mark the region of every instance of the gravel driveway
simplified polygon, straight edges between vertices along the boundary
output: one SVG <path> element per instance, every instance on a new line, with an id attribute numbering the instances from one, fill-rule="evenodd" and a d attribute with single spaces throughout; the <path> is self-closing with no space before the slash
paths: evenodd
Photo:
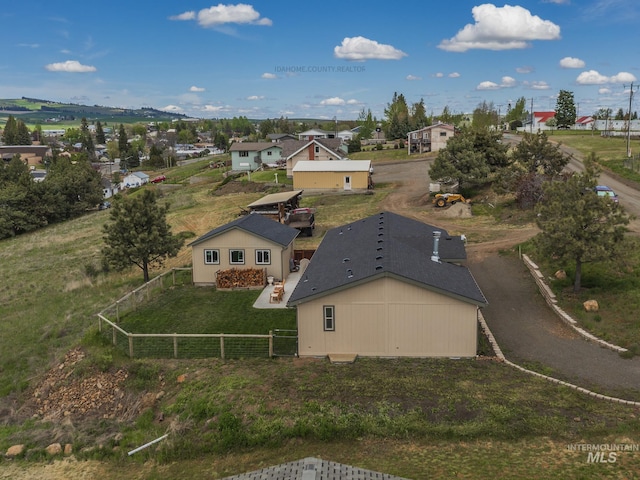
<path id="1" fill-rule="evenodd" d="M 585 340 L 563 323 L 547 305 L 530 274 L 521 260 L 515 255 L 503 255 L 498 252 L 524 241 L 519 234 L 534 235 L 534 231 L 522 232 L 506 230 L 503 240 L 468 245 L 468 265 L 489 302 L 489 306 L 483 310 L 485 319 L 507 359 L 525 367 L 545 367 L 543 372 L 557 378 L 600 393 L 636 400 L 640 391 L 640 358 L 623 359 L 617 353 Z M 376 165 L 375 182 L 398 182 L 398 187 L 384 202 L 384 208 L 452 231 L 456 230 L 455 221 L 438 215 L 431 203 L 425 201 L 429 182 L 427 175 L 429 160 L 404 164 Z"/>

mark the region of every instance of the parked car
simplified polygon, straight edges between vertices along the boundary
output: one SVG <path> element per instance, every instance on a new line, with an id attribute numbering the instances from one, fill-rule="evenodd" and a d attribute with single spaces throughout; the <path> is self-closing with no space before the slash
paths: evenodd
<path id="1" fill-rule="evenodd" d="M 98 210 L 104 210 L 110 208 L 111 208 L 111 204 L 109 201 L 105 201 L 101 203 L 98 208 L 100 209 Z"/>
<path id="2" fill-rule="evenodd" d="M 600 197 L 608 197 L 612 199 L 616 204 L 619 200 L 617 194 L 609 187 L 605 185 L 599 185 L 595 187 L 596 194 Z"/>
<path id="3" fill-rule="evenodd" d="M 160 183 L 166 180 L 166 176 L 164 175 L 160 175 L 151 180 L 151 183 Z"/>

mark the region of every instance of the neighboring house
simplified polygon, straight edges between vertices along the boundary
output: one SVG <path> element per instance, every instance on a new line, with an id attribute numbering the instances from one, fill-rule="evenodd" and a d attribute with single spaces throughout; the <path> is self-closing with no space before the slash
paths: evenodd
<path id="1" fill-rule="evenodd" d="M 287 175 L 288 179 L 293 177 L 293 169 L 299 161 L 325 161 L 342 160 L 346 158 L 347 154 L 342 148 L 341 139 L 314 139 L 307 141 L 291 141 L 283 143 L 283 155 L 286 160 Z"/>
<path id="2" fill-rule="evenodd" d="M 275 134 L 276 133 L 272 134 L 268 134 L 267 137 L 272 143 L 277 143 L 290 140 L 296 140 L 298 139 L 295 135 L 283 133 Z"/>
<path id="3" fill-rule="evenodd" d="M 591 130 L 594 126 L 594 118 L 590 116 L 583 116 L 578 118 L 577 117 L 574 128 L 578 130 Z"/>
<path id="4" fill-rule="evenodd" d="M 557 128 L 554 126 L 548 126 L 547 122 L 555 118 L 555 111 L 545 111 L 541 112 L 534 112 L 532 117 L 531 115 L 528 121 L 521 127 L 517 129 L 520 131 L 536 133 L 540 131 L 547 130 L 554 130 Z"/>
<path id="5" fill-rule="evenodd" d="M 340 131 L 339 131 L 337 136 L 344 142 L 348 142 L 348 141 L 352 140 L 355 134 L 352 130 L 342 130 Z"/>
<path id="6" fill-rule="evenodd" d="M 315 139 L 321 139 L 336 138 L 336 131 L 329 131 L 318 129 L 311 129 L 306 131 L 305 131 L 298 134 L 298 139 L 307 141 Z"/>
<path id="7" fill-rule="evenodd" d="M 254 171 L 259 168 L 264 164 L 275 164 L 282 159 L 281 155 L 282 151 L 282 146 L 278 144 L 270 142 L 237 142 L 232 144 L 230 148 L 232 163 L 232 170 L 237 171 Z"/>
<path id="8" fill-rule="evenodd" d="M 407 140 L 408 155 L 419 153 L 436 152 L 446 147 L 448 140 L 455 135 L 455 126 L 448 124 L 438 123 L 433 125 L 409 132 Z"/>
<path id="9" fill-rule="evenodd" d="M 12 159 L 14 155 L 19 154 L 21 159 L 26 165 L 35 167 L 36 166 L 44 164 L 45 158 L 53 156 L 50 146 L 44 145 L 5 145 L 0 147 L 0 155 L 2 159 L 8 162 Z"/>
<path id="10" fill-rule="evenodd" d="M 312 189 L 354 191 L 366 191 L 372 187 L 371 176 L 370 172 L 371 164 L 371 160 L 335 160 L 331 161 L 306 161 L 298 162 L 293 169 L 293 189 Z"/>
<path id="11" fill-rule="evenodd" d="M 120 184 L 120 190 L 124 190 L 126 188 L 132 188 L 139 187 L 149 182 L 149 175 L 143 172 L 137 171 L 138 172 L 133 172 L 125 176 Z"/>
<path id="12" fill-rule="evenodd" d="M 115 184 L 109 179 L 105 177 L 101 177 L 101 182 L 103 190 L 103 197 L 106 199 L 110 198 L 118 193 L 120 188 L 120 184 Z"/>
<path id="13" fill-rule="evenodd" d="M 334 229 L 327 232 L 286 305 L 297 308 L 299 356 L 322 356 L 337 354 L 377 357 L 475 357 L 477 348 L 478 309 L 487 305 L 487 301 L 467 267 L 463 265 L 466 255 L 463 238 L 459 236 L 449 236 L 446 231 L 390 212 L 383 212 Z"/>
<path id="14" fill-rule="evenodd" d="M 233 221 L 210 231 L 189 244 L 192 248 L 193 280 L 194 285 L 215 285 L 217 272 L 234 268 L 265 268 L 267 276 L 272 276 L 277 279 L 286 279 L 289 273 L 290 259 L 293 258 L 294 240 L 299 234 L 298 230 L 258 214 L 250 214 L 239 217 Z"/>

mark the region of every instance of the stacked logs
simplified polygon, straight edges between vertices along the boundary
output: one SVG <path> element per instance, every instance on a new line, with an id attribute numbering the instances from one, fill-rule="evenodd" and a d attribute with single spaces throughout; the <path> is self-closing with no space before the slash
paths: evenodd
<path id="1" fill-rule="evenodd" d="M 263 287 L 266 282 L 266 271 L 263 269 L 250 268 L 244 269 L 237 269 L 233 269 L 218 271 L 216 278 L 216 287 L 220 289 L 246 288 L 253 287 Z"/>

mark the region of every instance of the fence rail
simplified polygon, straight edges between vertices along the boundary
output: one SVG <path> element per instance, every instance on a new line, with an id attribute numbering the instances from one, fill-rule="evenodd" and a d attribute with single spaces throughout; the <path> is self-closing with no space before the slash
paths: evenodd
<path id="1" fill-rule="evenodd" d="M 144 302 L 150 300 L 151 296 L 165 288 L 165 284 L 170 280 L 170 285 L 177 285 L 177 275 L 181 271 L 190 271 L 190 268 L 176 268 L 153 279 L 124 296 L 98 313 L 98 328 L 100 335 L 116 348 L 131 358 L 177 358 L 185 359 L 217 357 L 222 359 L 252 357 L 297 356 L 297 330 L 281 330 L 271 331 L 267 334 L 175 334 L 140 334 L 127 332 L 118 325 L 121 314 L 135 309 Z"/>

